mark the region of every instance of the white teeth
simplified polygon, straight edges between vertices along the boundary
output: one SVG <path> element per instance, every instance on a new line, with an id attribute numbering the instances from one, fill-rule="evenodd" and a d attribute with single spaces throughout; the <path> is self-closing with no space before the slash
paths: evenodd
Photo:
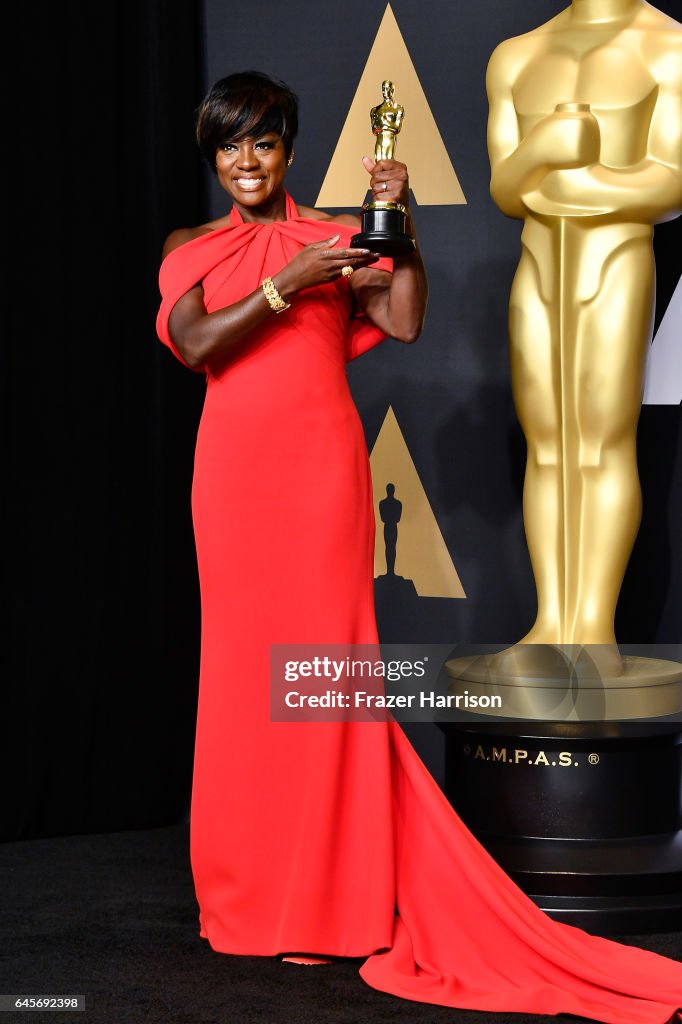
<path id="1" fill-rule="evenodd" d="M 247 190 L 252 189 L 257 189 L 264 180 L 264 178 L 259 178 L 257 179 L 236 179 L 239 186 Z"/>

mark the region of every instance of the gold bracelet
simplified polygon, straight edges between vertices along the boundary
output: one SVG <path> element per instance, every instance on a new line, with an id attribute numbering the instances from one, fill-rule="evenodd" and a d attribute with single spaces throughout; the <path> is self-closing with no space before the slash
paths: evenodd
<path id="1" fill-rule="evenodd" d="M 272 278 L 268 277 L 262 281 L 261 286 L 272 311 L 278 313 L 290 308 L 290 303 L 285 302 L 273 282 Z"/>

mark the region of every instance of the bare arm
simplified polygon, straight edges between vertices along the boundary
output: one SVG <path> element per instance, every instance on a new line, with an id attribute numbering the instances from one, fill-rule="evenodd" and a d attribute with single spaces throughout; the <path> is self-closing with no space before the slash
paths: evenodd
<path id="1" fill-rule="evenodd" d="M 428 288 L 425 270 L 418 246 L 410 255 L 394 258 L 393 274 L 369 268 L 360 271 L 350 279 L 358 306 L 387 335 L 405 343 L 411 343 L 417 340 L 422 330 L 426 311 Z M 387 201 L 399 202 L 407 207 L 409 203 L 409 181 L 405 165 L 395 161 L 381 161 L 377 163 L 365 158 L 365 166 L 371 175 L 370 186 L 375 197 Z M 413 225 L 408 214 L 407 230 L 414 235 Z M 384 182 L 388 185 L 384 191 Z"/>
<path id="2" fill-rule="evenodd" d="M 204 306 L 202 286 L 197 285 L 180 298 L 173 308 L 169 320 L 169 332 L 174 343 L 187 365 L 195 369 L 203 368 L 219 357 L 235 353 L 241 348 L 255 328 L 268 319 L 279 314 L 273 312 L 261 287 L 233 304 L 208 314 Z M 340 236 L 336 235 L 326 240 L 304 247 L 291 262 L 273 277 L 273 281 L 282 298 L 289 302 L 300 290 L 331 281 L 340 276 L 342 268 L 347 265 L 362 269 L 377 260 L 368 250 L 332 248 Z M 188 232 L 174 232 L 169 238 L 164 249 L 164 256 L 178 245 L 187 240 Z"/>

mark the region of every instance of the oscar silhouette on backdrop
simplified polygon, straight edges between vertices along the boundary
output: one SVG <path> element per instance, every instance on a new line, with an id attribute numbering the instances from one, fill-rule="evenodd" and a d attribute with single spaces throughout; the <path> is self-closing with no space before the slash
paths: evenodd
<path id="1" fill-rule="evenodd" d="M 383 532 L 385 545 L 387 575 L 395 576 L 395 566 L 398 530 L 398 526 L 402 513 L 402 503 L 394 497 L 395 491 L 395 484 L 389 483 L 386 487 L 387 496 L 379 504 L 380 515 L 384 526 Z"/>
<path id="2" fill-rule="evenodd" d="M 568 8 L 539 28 L 500 44 L 490 60 L 487 83 L 490 103 L 488 140 L 492 171 L 491 195 L 506 215 L 524 220 L 521 257 L 509 301 L 513 398 L 528 447 L 524 495 L 524 521 L 538 596 L 537 620 L 528 634 L 505 655 L 504 671 L 521 676 L 536 673 L 542 652 L 567 655 L 574 668 L 581 663 L 604 678 L 620 676 L 624 669 L 613 632 L 616 603 L 640 520 L 641 501 L 635 445 L 654 295 L 653 225 L 676 217 L 682 208 L 682 26 L 642 0 L 574 0 Z"/>
<path id="3" fill-rule="evenodd" d="M 419 599 L 413 580 L 396 574 L 395 570 L 398 540 L 398 525 L 402 517 L 403 505 L 395 496 L 395 485 L 389 482 L 386 486 L 386 497 L 379 502 L 379 513 L 382 523 L 386 565 L 386 573 L 375 577 L 376 613 L 382 640 L 387 643 L 396 643 L 403 642 L 406 635 L 410 635 L 413 627 Z"/>

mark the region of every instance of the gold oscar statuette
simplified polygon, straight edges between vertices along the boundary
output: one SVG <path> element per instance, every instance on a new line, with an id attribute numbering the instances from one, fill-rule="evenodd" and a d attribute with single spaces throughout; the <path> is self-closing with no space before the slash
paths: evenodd
<path id="1" fill-rule="evenodd" d="M 503 213 L 524 222 L 521 255 L 511 291 L 509 314 L 512 388 L 516 410 L 528 445 L 523 503 L 524 523 L 538 598 L 536 622 L 521 641 L 488 661 L 487 672 L 509 684 L 553 679 L 558 665 L 585 689 L 594 688 L 596 713 L 626 717 L 679 711 L 682 666 L 669 662 L 621 656 L 614 631 L 616 603 L 640 521 L 641 499 L 636 457 L 636 436 L 654 300 L 653 225 L 677 217 L 682 209 L 682 25 L 643 0 L 575 0 L 541 27 L 500 43 L 491 59 L 486 80 L 490 105 L 488 128 L 492 198 Z"/>
<path id="2" fill-rule="evenodd" d="M 415 241 L 406 231 L 407 212 L 402 203 L 375 201 L 362 206 L 362 231 L 351 239 L 351 247 L 366 248 L 385 256 L 407 255 L 415 249 Z M 376 162 L 383 160 L 393 160 L 398 135 L 401 129 L 404 117 L 404 108 L 394 100 L 394 85 L 389 79 L 382 82 L 382 102 L 370 110 L 370 122 L 375 141 L 374 158 Z"/>

